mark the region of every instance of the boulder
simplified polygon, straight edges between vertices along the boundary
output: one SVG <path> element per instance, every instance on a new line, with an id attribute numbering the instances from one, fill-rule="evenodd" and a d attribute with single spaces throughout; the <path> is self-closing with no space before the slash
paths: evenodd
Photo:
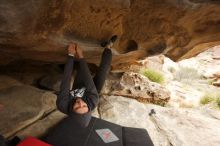
<path id="1" fill-rule="evenodd" d="M 61 85 L 62 75 L 60 74 L 56 74 L 54 75 L 47 75 L 43 77 L 39 80 L 38 85 L 39 86 L 42 88 L 55 91 L 60 91 L 60 83 Z"/>
<path id="2" fill-rule="evenodd" d="M 217 80 L 211 84 L 215 85 L 214 86 L 220 87 L 220 79 Z"/>
<path id="3" fill-rule="evenodd" d="M 159 84 L 154 82 L 152 82 L 146 77 L 140 74 L 131 72 L 128 72 L 124 73 L 119 82 L 118 86 L 115 86 L 115 90 L 114 90 L 109 94 L 112 95 L 124 96 L 136 99 L 139 101 L 144 102 L 153 103 L 163 105 L 169 101 L 170 97 L 170 92 L 165 88 Z"/>
<path id="4" fill-rule="evenodd" d="M 213 75 L 213 83 L 211 83 L 215 86 L 220 87 L 220 72 L 216 73 Z"/>
<path id="5" fill-rule="evenodd" d="M 209 110 L 182 108 L 173 108 L 163 107 L 155 105 L 149 104 L 144 104 L 132 99 L 125 98 L 121 96 L 104 96 L 101 100 L 99 109 L 101 118 L 124 126 L 128 126 L 140 128 L 145 128 L 148 132 L 155 146 L 190 146 L 199 145 L 203 146 L 208 145 L 218 146 L 220 142 L 220 135 L 219 118 L 216 118 L 220 113 L 218 110 L 211 111 Z"/>
<path id="6" fill-rule="evenodd" d="M 56 110 L 45 117 L 39 120 L 38 120 L 24 129 L 23 129 L 15 134 L 20 138 L 23 139 L 29 136 L 36 137 L 41 137 L 45 135 L 50 129 L 51 128 L 53 127 L 60 121 L 64 118 L 66 117 L 66 115 Z"/>
<path id="7" fill-rule="evenodd" d="M 187 59 L 182 60 L 178 62 L 174 62 L 168 58 L 165 58 L 163 66 L 163 71 L 167 82 L 166 87 L 171 93 L 171 97 L 169 102 L 169 106 L 180 107 L 196 107 L 201 106 L 200 101 L 203 96 L 210 93 L 217 93 L 219 89 L 218 86 L 218 76 L 220 68 L 220 60 L 216 59 L 214 59 L 218 54 L 219 46 L 215 46 L 208 49 L 208 50 L 201 53 L 194 57 Z"/>
<path id="8" fill-rule="evenodd" d="M 3 90 L 13 86 L 20 86 L 23 84 L 21 83 L 15 79 L 14 79 L 11 77 L 4 75 L 0 75 L 0 90 Z"/>
<path id="9" fill-rule="evenodd" d="M 56 95 L 50 92 L 46 92 L 44 91 L 28 85 L 24 85 L 20 83 L 19 85 L 14 85 L 14 82 L 10 87 L 6 88 L 0 90 L 0 115 L 1 119 L 0 124 L 0 133 L 7 137 L 7 138 L 13 135 L 20 130 L 34 122 L 39 119 L 44 115 L 49 113 L 55 109 L 56 107 L 55 101 L 56 99 Z"/>
<path id="10" fill-rule="evenodd" d="M 165 55 L 159 54 L 161 55 L 156 55 L 151 57 L 147 57 L 141 58 L 138 60 L 137 59 L 132 61 L 130 56 L 130 59 L 126 59 L 123 63 L 121 63 L 120 60 L 115 60 L 120 63 L 116 64 L 116 65 L 114 64 L 112 68 L 112 72 L 116 73 L 123 72 L 128 72 L 126 71 L 135 72 L 140 72 L 141 69 L 148 68 L 155 70 L 162 70 L 162 69 L 164 62 L 164 61 L 167 57 L 163 56 Z M 128 52 L 127 54 L 129 54 Z"/>
<path id="11" fill-rule="evenodd" d="M 0 74 L 3 74 L 9 76 L 14 79 L 24 84 L 39 86 L 41 86 L 41 82 L 42 83 L 42 87 L 49 89 L 53 88 L 52 87 L 52 85 L 48 85 L 48 82 L 51 82 L 51 84 L 56 84 L 56 79 L 58 80 L 60 79 L 60 75 L 63 73 L 62 66 L 60 66 L 56 64 L 49 64 L 44 62 L 38 61 L 23 61 L 25 60 L 21 61 L 12 62 L 6 66 L 1 66 L 0 69 Z M 51 87 L 46 87 L 49 86 Z M 55 85 L 54 88 L 56 87 Z"/>
<path id="12" fill-rule="evenodd" d="M 182 60 L 178 62 L 179 66 L 184 67 L 192 68 L 198 71 L 198 73 L 202 75 L 203 77 L 207 78 L 211 78 L 215 76 L 215 74 L 218 74 L 220 69 L 220 60 L 216 59 L 214 59 L 218 54 L 216 50 L 219 50 L 220 48 L 219 44 L 218 46 L 212 47 L 207 49 L 207 51 L 205 51 L 199 54 L 198 55 L 191 58 Z"/>

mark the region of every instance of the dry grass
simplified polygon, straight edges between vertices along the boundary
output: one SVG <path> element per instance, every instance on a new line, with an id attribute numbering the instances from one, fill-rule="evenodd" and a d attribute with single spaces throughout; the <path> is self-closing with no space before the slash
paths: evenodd
<path id="1" fill-rule="evenodd" d="M 220 93 L 218 92 L 214 93 L 207 93 L 201 98 L 200 103 L 204 105 L 206 104 L 213 103 L 217 106 L 216 107 L 220 109 Z"/>

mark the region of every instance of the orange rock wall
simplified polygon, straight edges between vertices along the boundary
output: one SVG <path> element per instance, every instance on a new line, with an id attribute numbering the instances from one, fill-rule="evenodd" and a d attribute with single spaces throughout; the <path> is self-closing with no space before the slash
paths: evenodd
<path id="1" fill-rule="evenodd" d="M 0 5 L 0 64 L 7 64 L 13 61 L 24 59 L 31 60 L 37 60 L 49 62 L 65 62 L 66 46 L 71 40 L 79 42 L 85 46 L 86 57 L 90 62 L 97 63 L 101 53 L 100 49 L 97 46 L 101 40 L 109 38 L 111 35 L 116 34 L 119 36 L 119 40 L 115 45 L 116 51 L 120 54 L 131 52 L 127 55 L 123 55 L 124 59 L 120 63 L 131 60 L 135 60 L 150 55 L 161 53 L 165 54 L 175 60 L 183 56 L 193 56 L 193 50 L 190 52 L 192 55 L 185 55 L 194 47 L 202 43 L 217 42 L 220 38 L 220 5 L 218 1 L 212 0 L 113 0 L 109 1 L 103 0 L 47 0 L 29 1 L 21 0 L 17 1 L 11 0 L 1 0 Z M 119 55 L 114 57 L 114 60 L 121 60 Z M 132 51 L 134 51 L 136 57 L 132 58 Z M 130 56 L 127 59 L 125 56 Z"/>

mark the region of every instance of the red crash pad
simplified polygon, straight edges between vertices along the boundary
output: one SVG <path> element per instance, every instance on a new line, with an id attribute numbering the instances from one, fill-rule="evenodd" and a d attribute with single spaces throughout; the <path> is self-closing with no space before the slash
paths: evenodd
<path id="1" fill-rule="evenodd" d="M 53 146 L 42 141 L 32 137 L 29 137 L 27 138 L 18 144 L 17 146 Z"/>

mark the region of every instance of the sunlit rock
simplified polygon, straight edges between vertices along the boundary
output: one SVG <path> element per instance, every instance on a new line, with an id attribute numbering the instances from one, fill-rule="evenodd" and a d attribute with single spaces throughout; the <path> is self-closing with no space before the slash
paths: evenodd
<path id="1" fill-rule="evenodd" d="M 134 99 L 130 99 L 119 96 L 109 96 L 102 99 L 100 105 L 100 116 L 101 118 L 121 125 L 141 128 L 145 128 L 148 132 L 155 146 L 180 146 L 209 145 L 218 146 L 220 142 L 220 133 L 219 120 L 213 115 L 219 115 L 220 113 L 219 111 L 208 111 L 197 109 L 183 109 L 162 107 L 150 104 L 145 104 L 138 102 Z"/>

